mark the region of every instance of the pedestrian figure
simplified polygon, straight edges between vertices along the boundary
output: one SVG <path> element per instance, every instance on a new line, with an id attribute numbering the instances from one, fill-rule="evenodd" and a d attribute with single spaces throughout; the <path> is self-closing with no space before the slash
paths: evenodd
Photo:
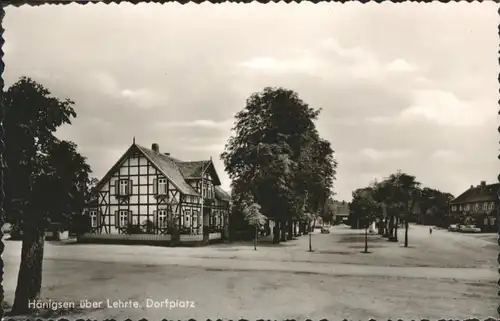
<path id="1" fill-rule="evenodd" d="M 432 227 L 429 227 L 429 233 L 432 234 Z"/>

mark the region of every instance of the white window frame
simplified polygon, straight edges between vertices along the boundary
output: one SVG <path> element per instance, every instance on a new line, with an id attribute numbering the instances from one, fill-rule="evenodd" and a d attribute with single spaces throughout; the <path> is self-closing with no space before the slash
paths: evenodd
<path id="1" fill-rule="evenodd" d="M 88 212 L 90 213 L 89 214 L 91 221 L 91 226 L 92 228 L 96 228 L 97 226 L 97 211 L 93 210 L 92 210 Z"/>
<path id="2" fill-rule="evenodd" d="M 157 182 L 158 186 L 157 189 L 158 187 L 157 193 L 158 191 L 158 195 L 166 195 L 167 193 L 167 179 L 165 178 L 159 178 Z"/>
<path id="3" fill-rule="evenodd" d="M 184 212 L 184 216 L 183 223 L 184 227 L 190 227 L 191 208 L 187 208 Z"/>
<path id="4" fill-rule="evenodd" d="M 168 210 L 166 209 L 159 209 L 157 212 L 157 226 L 160 228 L 164 228 L 168 227 Z"/>
<path id="5" fill-rule="evenodd" d="M 127 195 L 128 193 L 129 180 L 119 180 L 119 195 Z"/>
<path id="6" fill-rule="evenodd" d="M 495 208 L 495 203 L 493 202 L 491 202 L 489 206 L 489 209 L 492 210 Z"/>
<path id="7" fill-rule="evenodd" d="M 483 210 L 488 210 L 489 205 L 486 201 L 484 204 L 483 202 Z"/>
<path id="8" fill-rule="evenodd" d="M 451 209 L 453 210 L 451 211 L 456 211 L 457 208 L 456 205 L 453 205 Z"/>
<path id="9" fill-rule="evenodd" d="M 129 211 L 127 210 L 119 210 L 118 215 L 119 222 L 118 226 L 122 227 L 126 227 L 130 222 L 129 221 Z"/>

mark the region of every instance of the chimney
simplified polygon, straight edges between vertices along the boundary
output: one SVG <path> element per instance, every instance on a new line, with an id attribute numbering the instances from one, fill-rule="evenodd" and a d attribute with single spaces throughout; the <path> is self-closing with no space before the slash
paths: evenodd
<path id="1" fill-rule="evenodd" d="M 164 155 L 169 156 L 170 156 L 170 153 L 164 153 Z"/>
<path id="2" fill-rule="evenodd" d="M 151 148 L 154 152 L 159 153 L 159 145 L 157 143 L 153 143 Z"/>
<path id="3" fill-rule="evenodd" d="M 486 181 L 481 181 L 480 184 L 481 190 L 483 190 L 486 186 Z"/>
<path id="4" fill-rule="evenodd" d="M 470 189 L 473 189 L 475 187 L 472 185 L 471 184 Z"/>

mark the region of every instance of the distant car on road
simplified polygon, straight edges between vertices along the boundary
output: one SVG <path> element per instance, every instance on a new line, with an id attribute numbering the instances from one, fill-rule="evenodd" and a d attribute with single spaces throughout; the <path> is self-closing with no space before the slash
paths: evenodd
<path id="1" fill-rule="evenodd" d="M 329 228 L 324 227 L 322 228 L 321 229 L 321 233 L 324 234 L 329 234 L 330 232 Z"/>
<path id="2" fill-rule="evenodd" d="M 466 226 L 461 226 L 459 229 L 460 232 L 467 233 L 477 233 L 481 232 L 481 229 L 473 225 L 464 225 Z"/>
<path id="3" fill-rule="evenodd" d="M 460 227 L 459 225 L 453 224 L 448 227 L 448 231 L 458 231 Z"/>

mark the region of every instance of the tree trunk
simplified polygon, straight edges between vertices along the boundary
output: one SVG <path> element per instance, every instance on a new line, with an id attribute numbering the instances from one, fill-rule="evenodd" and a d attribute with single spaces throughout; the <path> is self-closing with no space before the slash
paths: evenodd
<path id="1" fill-rule="evenodd" d="M 286 220 L 282 220 L 280 223 L 280 227 L 281 233 L 280 238 L 281 242 L 285 242 L 287 241 L 286 232 Z"/>
<path id="2" fill-rule="evenodd" d="M 287 240 L 293 240 L 294 234 L 294 223 L 292 219 L 289 219 L 288 224 L 288 231 Z"/>
<path id="3" fill-rule="evenodd" d="M 394 216 L 391 215 L 389 218 L 388 225 L 388 231 L 387 236 L 389 239 L 392 238 L 393 234 L 394 226 Z"/>
<path id="4" fill-rule="evenodd" d="M 254 250 L 257 250 L 256 244 L 257 246 L 258 230 L 258 225 L 255 225 L 255 230 L 254 245 Z"/>
<path id="5" fill-rule="evenodd" d="M 367 238 L 368 234 L 368 224 L 365 228 L 365 248 L 364 253 L 368 253 L 368 236 Z"/>
<path id="6" fill-rule="evenodd" d="M 309 224 L 309 252 L 312 252 L 312 237 L 311 228 L 311 224 Z"/>
<path id="7" fill-rule="evenodd" d="M 398 235 L 397 231 L 398 233 L 399 218 L 397 217 L 395 217 L 395 223 L 394 227 L 395 225 L 394 234 L 394 241 L 397 242 L 398 242 Z"/>
<path id="8" fill-rule="evenodd" d="M 14 303 L 12 309 L 12 315 L 21 315 L 28 314 L 33 310 L 27 305 L 30 301 L 38 299 L 40 296 L 42 280 L 42 266 L 44 250 L 44 230 L 36 227 L 29 227 L 25 225 L 23 229 L 23 237 L 21 257 L 21 262 L 19 271 Z"/>
<path id="9" fill-rule="evenodd" d="M 273 243 L 275 244 L 279 244 L 280 242 L 280 222 L 279 220 L 275 220 L 274 222 L 273 231 Z"/>
<path id="10" fill-rule="evenodd" d="M 405 221 L 405 241 L 404 246 L 407 247 L 408 247 L 408 235 L 409 223 L 407 219 Z"/>

